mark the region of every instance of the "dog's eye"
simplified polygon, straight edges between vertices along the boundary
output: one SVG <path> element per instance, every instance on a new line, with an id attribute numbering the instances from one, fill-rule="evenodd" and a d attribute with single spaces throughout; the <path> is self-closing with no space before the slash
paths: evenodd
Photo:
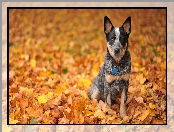
<path id="1" fill-rule="evenodd" d="M 120 41 L 123 37 L 121 34 L 119 37 Z"/>
<path id="2" fill-rule="evenodd" d="M 114 42 L 114 39 L 111 39 L 110 42 L 111 46 Z"/>
<path id="3" fill-rule="evenodd" d="M 117 38 L 114 37 L 110 39 L 112 40 L 110 41 L 113 41 Z"/>

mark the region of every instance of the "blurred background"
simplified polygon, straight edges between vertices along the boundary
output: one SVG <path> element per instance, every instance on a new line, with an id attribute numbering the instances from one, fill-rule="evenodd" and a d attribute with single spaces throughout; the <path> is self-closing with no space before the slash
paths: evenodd
<path id="1" fill-rule="evenodd" d="M 9 13 L 9 35 L 10 57 L 14 58 L 13 49 L 17 50 L 19 48 L 23 54 L 27 54 L 30 58 L 38 60 L 38 65 L 42 65 L 50 68 L 50 70 L 55 72 L 59 69 L 60 73 L 61 72 L 69 67 L 65 65 L 67 60 L 70 64 L 72 59 L 77 62 L 81 60 L 84 62 L 88 57 L 88 55 L 93 55 L 92 59 L 98 61 L 94 63 L 102 64 L 104 54 L 106 50 L 106 45 L 103 23 L 104 16 L 108 16 L 112 22 L 115 27 L 121 26 L 127 17 L 131 15 L 132 21 L 132 30 L 129 41 L 129 48 L 132 55 L 133 64 L 135 62 L 137 62 L 144 66 L 148 64 L 142 61 L 142 57 L 146 59 L 147 58 L 152 61 L 155 61 L 158 54 L 161 58 L 166 59 L 166 10 L 164 9 L 37 9 L 26 9 L 22 10 L 18 9 L 11 9 Z M 16 54 L 16 62 L 20 61 L 18 54 Z M 78 71 L 82 71 L 87 68 L 86 67 L 78 67 L 82 69 Z M 53 58 L 57 57 L 59 59 L 55 62 Z M 58 66 L 53 68 L 54 64 Z M 47 64 L 48 61 L 51 65 Z M 60 54 L 61 60 L 59 57 Z M 77 64 L 78 66 L 81 64 Z M 11 69 L 11 62 L 10 67 Z"/>

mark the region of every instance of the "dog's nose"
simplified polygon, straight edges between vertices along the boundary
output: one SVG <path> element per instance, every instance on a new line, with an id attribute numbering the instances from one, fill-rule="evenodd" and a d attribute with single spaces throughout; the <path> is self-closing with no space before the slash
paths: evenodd
<path id="1" fill-rule="evenodd" d="M 119 49 L 116 49 L 115 52 L 115 54 L 118 54 L 119 53 Z"/>

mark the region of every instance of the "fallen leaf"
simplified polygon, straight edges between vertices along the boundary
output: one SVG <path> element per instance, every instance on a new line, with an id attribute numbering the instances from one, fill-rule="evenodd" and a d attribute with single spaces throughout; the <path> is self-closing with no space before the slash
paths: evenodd
<path id="1" fill-rule="evenodd" d="M 15 71 L 11 70 L 9 72 L 9 78 L 13 78 L 15 74 Z"/>
<path id="2" fill-rule="evenodd" d="M 143 98 L 141 97 L 135 97 L 135 100 L 139 103 L 143 103 L 144 104 Z"/>
<path id="3" fill-rule="evenodd" d="M 20 121 L 16 120 L 9 118 L 9 124 L 16 124 Z"/>
<path id="4" fill-rule="evenodd" d="M 88 79 L 82 78 L 81 77 L 79 82 L 81 87 L 89 87 L 91 85 L 91 81 Z"/>
<path id="5" fill-rule="evenodd" d="M 47 102 L 46 96 L 44 95 L 39 95 L 41 96 L 37 96 L 39 97 L 37 98 L 39 103 L 43 104 Z"/>
<path id="6" fill-rule="evenodd" d="M 36 60 L 35 59 L 31 59 L 30 62 L 30 66 L 32 67 L 36 67 Z"/>
<path id="7" fill-rule="evenodd" d="M 52 99 L 54 96 L 53 97 L 53 92 L 48 92 L 46 95 L 47 100 L 48 99 Z"/>
<path id="8" fill-rule="evenodd" d="M 145 118 L 149 115 L 149 111 L 148 110 L 144 110 L 142 114 L 139 118 L 140 121 L 144 121 Z"/>
<path id="9" fill-rule="evenodd" d="M 105 118 L 105 115 L 99 108 L 94 114 L 95 117 L 101 118 Z"/>
<path id="10" fill-rule="evenodd" d="M 23 111 L 26 107 L 28 107 L 28 98 L 24 99 L 25 98 L 20 98 L 20 106 Z"/>
<path id="11" fill-rule="evenodd" d="M 60 115 L 60 111 L 59 111 L 58 107 L 54 107 L 51 111 L 51 115 L 56 118 Z"/>
<path id="12" fill-rule="evenodd" d="M 140 84 L 144 84 L 144 83 L 146 80 L 145 76 L 144 78 L 142 72 L 140 75 L 139 73 L 136 77 L 136 80 L 139 81 Z"/>
<path id="13" fill-rule="evenodd" d="M 145 85 L 142 85 L 141 88 L 141 92 L 142 94 L 146 94 L 147 92 Z"/>
<path id="14" fill-rule="evenodd" d="M 38 124 L 38 123 L 35 117 L 32 117 L 29 124 Z"/>
<path id="15" fill-rule="evenodd" d="M 50 110 L 46 110 L 48 111 L 45 111 L 45 114 L 48 116 L 50 114 Z"/>
<path id="16" fill-rule="evenodd" d="M 150 103 L 149 104 L 149 108 L 153 109 L 157 108 L 156 107 L 154 104 Z"/>

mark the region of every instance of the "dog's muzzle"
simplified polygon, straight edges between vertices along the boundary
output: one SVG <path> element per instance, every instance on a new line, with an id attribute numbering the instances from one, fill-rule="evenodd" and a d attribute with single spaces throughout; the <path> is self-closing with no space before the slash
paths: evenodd
<path id="1" fill-rule="evenodd" d="M 114 49 L 114 54 L 117 55 L 119 55 L 120 51 L 120 49 L 116 49 L 115 51 Z"/>

